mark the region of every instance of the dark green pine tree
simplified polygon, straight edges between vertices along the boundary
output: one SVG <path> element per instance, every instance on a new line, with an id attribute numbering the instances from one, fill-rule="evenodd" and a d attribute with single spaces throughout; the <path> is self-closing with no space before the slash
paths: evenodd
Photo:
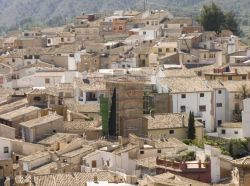
<path id="1" fill-rule="evenodd" d="M 189 115 L 188 126 L 188 139 L 194 140 L 196 136 L 195 135 L 195 126 L 194 113 L 190 111 Z"/>
<path id="2" fill-rule="evenodd" d="M 225 16 L 221 9 L 214 3 L 210 4 L 212 5 L 204 5 L 200 15 L 197 20 L 203 26 L 206 31 L 215 31 L 218 33 L 220 33 L 223 28 L 222 27 L 225 22 Z"/>
<path id="3" fill-rule="evenodd" d="M 117 126 L 116 128 L 116 87 L 113 92 L 111 105 L 110 109 L 109 122 L 109 136 L 114 136 L 118 135 L 116 133 Z"/>

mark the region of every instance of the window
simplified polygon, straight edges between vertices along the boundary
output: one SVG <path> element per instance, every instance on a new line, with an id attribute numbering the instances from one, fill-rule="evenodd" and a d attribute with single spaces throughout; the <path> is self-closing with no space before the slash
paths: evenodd
<path id="1" fill-rule="evenodd" d="M 222 103 L 217 103 L 216 106 L 218 107 L 222 107 Z"/>
<path id="2" fill-rule="evenodd" d="M 86 95 L 86 101 L 97 101 L 96 93 L 94 92 L 87 92 Z"/>
<path id="3" fill-rule="evenodd" d="M 219 126 L 222 124 L 222 120 L 218 120 L 217 123 L 218 127 Z"/>
<path id="4" fill-rule="evenodd" d="M 223 92 L 220 90 L 218 90 L 218 94 L 221 94 Z"/>
<path id="5" fill-rule="evenodd" d="M 12 60 L 13 64 L 15 61 L 14 57 Z"/>
<path id="6" fill-rule="evenodd" d="M 182 99 L 186 98 L 186 94 L 182 94 L 181 97 Z"/>
<path id="7" fill-rule="evenodd" d="M 96 160 L 92 160 L 92 168 L 96 168 L 97 166 Z"/>
<path id="8" fill-rule="evenodd" d="M 206 105 L 200 105 L 199 107 L 199 111 L 202 112 L 206 112 Z"/>
<path id="9" fill-rule="evenodd" d="M 4 153 L 9 153 L 9 147 L 4 147 Z"/>
<path id="10" fill-rule="evenodd" d="M 178 49 L 174 48 L 174 52 L 177 52 L 177 50 Z"/>
<path id="11" fill-rule="evenodd" d="M 159 149 L 158 148 L 157 153 L 161 153 L 161 149 Z"/>
<path id="12" fill-rule="evenodd" d="M 206 122 L 204 121 L 202 121 L 204 129 L 206 126 Z"/>
<path id="13" fill-rule="evenodd" d="M 41 101 L 41 97 L 37 96 L 32 99 L 35 101 Z"/>
<path id="14" fill-rule="evenodd" d="M 161 53 L 162 53 L 162 48 L 158 48 L 158 52 Z"/>
<path id="15" fill-rule="evenodd" d="M 236 110 L 240 110 L 240 106 L 239 103 L 235 103 L 234 108 Z"/>
<path id="16" fill-rule="evenodd" d="M 174 134 L 174 130 L 170 130 L 169 133 L 170 134 Z"/>
<path id="17" fill-rule="evenodd" d="M 123 28 L 122 26 L 119 26 L 119 29 L 120 31 L 124 29 Z"/>
<path id="18" fill-rule="evenodd" d="M 169 52 L 169 48 L 166 48 L 166 52 L 168 53 Z"/>
<path id="19" fill-rule="evenodd" d="M 49 84 L 50 83 L 50 79 L 49 78 L 45 78 L 45 84 Z"/>
<path id="20" fill-rule="evenodd" d="M 61 38 L 61 42 L 64 42 L 64 38 Z"/>
<path id="21" fill-rule="evenodd" d="M 226 130 L 224 128 L 222 131 L 221 129 L 221 134 L 226 134 Z"/>
<path id="22" fill-rule="evenodd" d="M 200 97 L 204 97 L 204 93 L 200 93 Z"/>
<path id="23" fill-rule="evenodd" d="M 141 149 L 140 154 L 144 154 L 144 151 L 142 150 Z"/>
<path id="24" fill-rule="evenodd" d="M 144 60 L 142 60 L 142 66 L 145 67 L 146 65 L 146 61 Z"/>
<path id="25" fill-rule="evenodd" d="M 234 131 L 234 134 L 238 134 L 238 131 Z"/>
<path id="26" fill-rule="evenodd" d="M 34 57 L 35 59 L 39 59 L 41 57 L 39 55 L 35 55 Z"/>
<path id="27" fill-rule="evenodd" d="M 146 35 L 146 32 L 144 30 L 143 35 Z"/>
<path id="28" fill-rule="evenodd" d="M 235 94 L 234 97 L 235 99 L 239 99 L 240 97 L 240 95 L 239 94 Z"/>
<path id="29" fill-rule="evenodd" d="M 49 45 L 51 43 L 51 39 L 49 39 L 47 41 Z"/>
<path id="30" fill-rule="evenodd" d="M 232 80 L 232 76 L 228 76 L 228 80 Z"/>
<path id="31" fill-rule="evenodd" d="M 181 112 L 186 112 L 186 107 L 185 106 L 181 106 L 180 108 Z"/>
<path id="32" fill-rule="evenodd" d="M 242 76 L 242 80 L 246 80 L 246 76 Z"/>

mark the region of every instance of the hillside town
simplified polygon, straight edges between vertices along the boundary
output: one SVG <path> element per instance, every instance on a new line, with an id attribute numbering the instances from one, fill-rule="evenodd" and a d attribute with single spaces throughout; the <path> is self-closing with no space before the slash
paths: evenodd
<path id="1" fill-rule="evenodd" d="M 141 12 L 133 10 L 118 10 L 111 13 L 82 14 L 75 17 L 73 22 L 67 22 L 61 27 L 42 28 L 34 27 L 29 30 L 11 31 L 0 37 L 0 186 L 134 186 L 206 186 L 210 185 L 233 186 L 250 186 L 250 47 L 228 30 L 223 30 L 219 33 L 212 31 L 207 31 L 191 17 L 176 17 L 166 10 L 146 10 Z"/>

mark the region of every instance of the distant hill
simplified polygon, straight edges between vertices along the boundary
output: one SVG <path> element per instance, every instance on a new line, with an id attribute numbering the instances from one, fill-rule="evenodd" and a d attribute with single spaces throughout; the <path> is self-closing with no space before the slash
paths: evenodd
<path id="1" fill-rule="evenodd" d="M 102 12 L 114 10 L 119 9 L 142 9 L 144 0 L 0 0 L 0 28 L 7 28 L 14 27 L 20 24 L 34 23 L 39 24 L 55 25 L 63 23 L 66 19 L 70 19 L 74 16 L 84 12 L 88 13 L 93 12 Z M 192 15 L 197 16 L 203 4 L 212 2 L 212 0 L 152 0 L 148 0 L 148 6 L 152 8 L 159 9 L 167 9 L 177 15 Z M 243 18 L 250 17 L 248 10 L 250 6 L 250 0 L 213 0 L 213 1 L 221 6 L 223 10 L 232 10 L 236 12 L 239 17 Z"/>

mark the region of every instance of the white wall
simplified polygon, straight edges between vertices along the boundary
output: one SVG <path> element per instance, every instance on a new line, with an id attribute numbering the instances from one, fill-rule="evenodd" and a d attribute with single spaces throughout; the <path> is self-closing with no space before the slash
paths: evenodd
<path id="1" fill-rule="evenodd" d="M 65 71 L 63 76 L 61 80 L 61 83 L 72 83 L 74 79 L 74 78 L 79 77 L 80 77 L 80 73 L 77 71 Z"/>
<path id="2" fill-rule="evenodd" d="M 153 40 L 157 38 L 157 32 L 154 30 L 143 30 L 145 29 L 139 31 L 139 36 L 143 36 L 144 38 L 144 40 Z"/>
<path id="3" fill-rule="evenodd" d="M 220 150 L 209 145 L 205 145 L 205 153 L 210 157 L 211 163 L 211 181 L 212 183 L 216 183 L 220 181 L 221 177 L 220 172 L 220 159 L 219 157 L 221 153 Z"/>
<path id="4" fill-rule="evenodd" d="M 73 57 L 68 57 L 68 70 L 75 70 L 73 71 L 77 70 L 76 59 Z"/>
<path id="5" fill-rule="evenodd" d="M 201 118 L 203 122 L 204 120 L 205 122 L 205 128 L 207 132 L 213 132 L 214 128 L 214 124 L 213 117 L 211 114 L 212 104 L 212 92 L 194 92 L 192 93 L 179 93 L 173 94 L 173 113 L 180 113 L 181 111 L 181 106 L 185 106 L 186 108 L 186 112 L 189 113 L 190 111 L 194 112 L 195 117 Z M 206 111 L 204 112 L 200 112 L 199 110 L 199 106 L 202 105 L 206 105 Z M 182 94 L 186 94 L 186 98 L 182 98 L 181 96 Z M 200 93 L 204 93 L 204 97 L 200 97 Z"/>
<path id="6" fill-rule="evenodd" d="M 226 98 L 226 90 L 224 89 L 215 89 L 213 95 L 214 93 L 214 98 L 215 102 L 214 100 L 215 117 L 215 126 L 219 126 L 216 124 L 218 124 L 218 120 L 221 120 L 222 122 L 222 124 L 226 122 L 226 109 L 228 108 L 227 103 L 228 105 Z M 217 103 L 222 103 L 222 107 L 217 107 Z M 222 93 L 219 93 L 220 92 Z"/>
<path id="7" fill-rule="evenodd" d="M 244 110 L 242 112 L 242 119 L 243 135 L 245 137 L 250 137 L 250 98 L 243 100 Z"/>
<path id="8" fill-rule="evenodd" d="M 218 127 L 217 131 L 218 135 L 218 137 L 225 138 L 230 138 L 234 139 L 243 138 L 243 132 L 242 128 L 232 128 Z M 222 134 L 222 130 L 225 130 L 225 134 Z"/>
<path id="9" fill-rule="evenodd" d="M 11 158 L 11 151 L 12 153 L 11 142 L 9 140 L 5 140 L 5 139 L 0 137 L 0 160 L 3 159 L 7 159 Z M 9 148 L 9 152 L 8 153 L 4 153 L 4 147 L 8 147 Z"/>
<path id="10" fill-rule="evenodd" d="M 86 157 L 83 158 L 83 160 L 85 160 L 87 165 L 92 168 L 92 161 L 95 160 L 96 162 L 96 166 L 97 164 L 96 168 L 101 169 L 102 169 L 104 165 L 107 165 L 107 161 L 109 161 L 109 168 L 112 168 L 113 166 L 113 157 L 112 153 L 103 151 L 98 151 L 98 150 L 93 153 L 92 153 Z"/>

